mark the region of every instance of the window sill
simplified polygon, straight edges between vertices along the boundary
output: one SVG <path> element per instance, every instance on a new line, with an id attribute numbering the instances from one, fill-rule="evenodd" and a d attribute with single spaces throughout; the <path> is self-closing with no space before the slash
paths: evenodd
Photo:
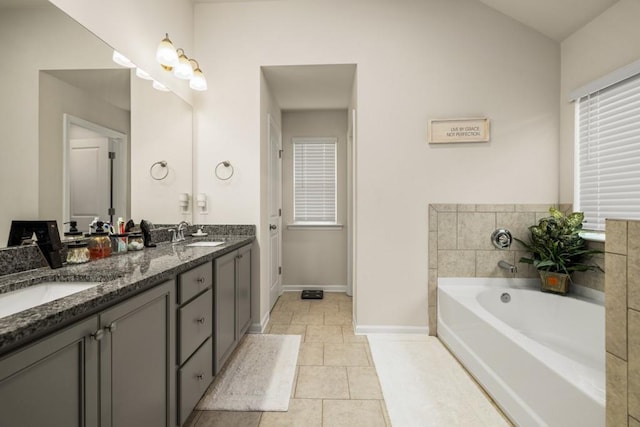
<path id="1" fill-rule="evenodd" d="M 335 231 L 339 231 L 344 228 L 344 224 L 328 224 L 316 223 L 318 224 L 310 223 L 293 223 L 287 225 L 287 230 L 318 230 Z"/>
<path id="2" fill-rule="evenodd" d="M 579 236 L 583 239 L 587 241 L 601 242 L 605 242 L 605 234 L 604 232 L 596 231 L 583 231 L 579 233 Z"/>

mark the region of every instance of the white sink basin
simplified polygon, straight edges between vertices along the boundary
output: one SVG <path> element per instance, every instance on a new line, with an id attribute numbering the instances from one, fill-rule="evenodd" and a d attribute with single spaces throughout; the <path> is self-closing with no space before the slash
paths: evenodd
<path id="1" fill-rule="evenodd" d="M 201 242 L 196 242 L 190 243 L 185 246 L 189 247 L 213 247 L 225 244 L 225 242 L 223 241 L 199 241 Z"/>
<path id="2" fill-rule="evenodd" d="M 99 285 L 101 282 L 45 282 L 42 283 L 0 294 L 0 318 L 64 297 L 90 288 Z"/>

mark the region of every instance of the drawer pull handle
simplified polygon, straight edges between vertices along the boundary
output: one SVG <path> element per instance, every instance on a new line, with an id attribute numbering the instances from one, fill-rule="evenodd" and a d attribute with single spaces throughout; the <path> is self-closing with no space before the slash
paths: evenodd
<path id="1" fill-rule="evenodd" d="M 196 319 L 196 322 L 200 324 L 204 324 L 205 321 L 205 317 L 200 317 Z"/>
<path id="2" fill-rule="evenodd" d="M 205 282 L 205 278 L 203 277 L 198 277 L 196 280 L 197 283 L 201 283 L 200 284 Z"/>
<path id="3" fill-rule="evenodd" d="M 110 325 L 106 326 L 106 329 L 111 333 L 115 332 L 117 328 L 116 323 L 117 322 L 112 322 Z"/>
<path id="4" fill-rule="evenodd" d="M 99 329 L 92 334 L 91 333 L 91 338 L 92 338 L 97 341 L 101 341 L 102 340 L 104 336 L 104 332 L 103 329 Z"/>
<path id="5" fill-rule="evenodd" d="M 204 380 L 204 373 L 200 373 L 196 375 L 197 380 L 201 381 Z"/>

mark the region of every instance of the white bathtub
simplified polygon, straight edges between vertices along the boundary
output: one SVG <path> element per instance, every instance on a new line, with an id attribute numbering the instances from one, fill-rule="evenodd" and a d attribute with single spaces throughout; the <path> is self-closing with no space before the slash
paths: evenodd
<path id="1" fill-rule="evenodd" d="M 449 348 L 517 426 L 600 427 L 605 426 L 605 333 L 603 293 L 583 289 L 584 295 L 572 295 L 565 297 L 539 292 L 539 280 L 524 279 L 442 278 L 438 280 L 438 336 Z M 502 293 L 509 293 L 511 301 L 507 303 L 500 302 Z"/>

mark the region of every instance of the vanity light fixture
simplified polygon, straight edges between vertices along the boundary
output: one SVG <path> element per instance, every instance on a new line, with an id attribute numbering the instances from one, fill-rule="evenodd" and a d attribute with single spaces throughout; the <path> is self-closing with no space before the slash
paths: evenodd
<path id="1" fill-rule="evenodd" d="M 192 58 L 188 58 L 183 48 L 175 49 L 167 33 L 164 38 L 160 43 L 156 52 L 156 59 L 166 71 L 172 71 L 175 77 L 185 80 L 189 80 L 189 87 L 194 90 L 201 91 L 207 90 L 207 82 L 205 77 L 196 60 Z"/>
<path id="2" fill-rule="evenodd" d="M 139 68 L 137 68 L 136 71 L 136 76 L 142 79 L 147 80 L 153 80 L 153 79 L 148 73 L 143 70 Z"/>
<path id="3" fill-rule="evenodd" d="M 193 71 L 193 75 L 189 83 L 190 88 L 194 90 L 201 91 L 207 91 L 207 82 L 202 71 L 201 70 L 197 61 L 191 58 L 189 61 L 195 63 L 195 68 Z"/>
<path id="4" fill-rule="evenodd" d="M 168 36 L 167 32 L 164 39 L 160 43 L 156 51 L 156 59 L 161 65 L 165 70 L 170 71 L 176 66 L 178 65 L 179 61 L 178 55 L 176 50 Z"/>
<path id="5" fill-rule="evenodd" d="M 127 68 L 134 68 L 137 66 L 136 65 L 132 63 L 129 59 L 117 51 L 115 50 L 113 51 L 112 60 L 117 64 Z"/>
<path id="6" fill-rule="evenodd" d="M 153 80 L 152 87 L 157 90 L 165 92 L 169 92 L 169 89 L 165 86 L 159 82 L 155 80 Z"/>

